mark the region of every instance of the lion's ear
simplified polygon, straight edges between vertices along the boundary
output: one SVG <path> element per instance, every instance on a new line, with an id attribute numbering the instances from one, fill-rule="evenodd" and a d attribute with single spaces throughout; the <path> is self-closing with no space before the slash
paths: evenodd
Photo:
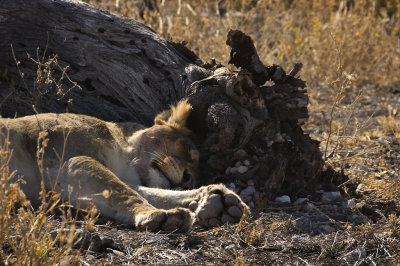
<path id="1" fill-rule="evenodd" d="M 154 124 L 159 125 L 163 125 L 167 124 L 168 119 L 171 115 L 171 111 L 172 112 L 169 108 L 169 110 L 165 110 L 163 111 L 155 117 L 154 122 Z"/>
<path id="2" fill-rule="evenodd" d="M 192 109 L 192 106 L 189 104 L 187 99 L 180 100 L 175 106 L 171 106 L 170 110 L 166 110 L 157 115 L 154 121 L 155 124 L 160 125 L 167 125 L 179 130 L 185 131 L 189 131 L 186 127 L 186 123 L 187 119 L 189 116 Z"/>

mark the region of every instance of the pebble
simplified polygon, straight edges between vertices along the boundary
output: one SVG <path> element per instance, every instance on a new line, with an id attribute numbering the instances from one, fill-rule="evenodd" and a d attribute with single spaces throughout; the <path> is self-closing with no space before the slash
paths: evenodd
<path id="1" fill-rule="evenodd" d="M 308 198 L 298 198 L 294 203 L 294 205 L 301 205 L 308 201 Z"/>
<path id="2" fill-rule="evenodd" d="M 304 243 L 309 241 L 309 237 L 307 236 L 294 235 L 293 237 L 292 235 L 291 241 L 294 242 L 300 243 Z"/>
<path id="3" fill-rule="evenodd" d="M 378 140 L 379 142 L 386 143 L 390 142 L 392 139 L 391 138 L 386 136 L 381 136 L 383 137 L 379 137 Z"/>
<path id="4" fill-rule="evenodd" d="M 315 207 L 316 208 L 314 204 L 310 202 L 308 203 L 304 206 L 305 211 L 310 212 L 315 211 Z"/>
<path id="5" fill-rule="evenodd" d="M 233 159 L 239 159 L 243 157 L 248 156 L 247 152 L 245 150 L 241 149 L 239 150 L 238 150 L 235 152 L 233 157 L 235 158 Z"/>
<path id="6" fill-rule="evenodd" d="M 351 200 L 350 198 L 347 202 L 347 206 L 348 208 L 352 208 L 355 207 L 356 203 L 355 199 L 353 197 Z"/>
<path id="7" fill-rule="evenodd" d="M 351 220 L 352 222 L 358 224 L 365 223 L 368 221 L 364 221 L 363 217 L 360 216 L 356 214 L 354 214 L 351 216 Z"/>
<path id="8" fill-rule="evenodd" d="M 356 191 L 356 193 L 361 194 L 367 189 L 367 185 L 366 185 L 362 183 L 361 183 L 357 186 Z"/>
<path id="9" fill-rule="evenodd" d="M 124 253 L 120 251 L 110 248 L 106 248 L 105 253 L 116 256 L 117 257 L 124 258 L 126 257 Z"/>
<path id="10" fill-rule="evenodd" d="M 231 244 L 233 245 L 226 246 L 224 249 L 226 252 L 232 256 L 237 256 L 238 252 L 237 253 L 237 248 L 235 244 Z"/>
<path id="11" fill-rule="evenodd" d="M 225 171 L 225 175 L 229 175 L 231 172 L 231 167 L 228 167 Z"/>
<path id="12" fill-rule="evenodd" d="M 248 171 L 248 167 L 246 166 L 239 166 L 237 169 L 237 171 L 241 174 L 242 174 Z"/>
<path id="13" fill-rule="evenodd" d="M 336 229 L 329 225 L 322 225 L 318 227 L 320 228 L 319 229 L 323 232 L 328 234 L 332 233 L 336 231 Z"/>
<path id="14" fill-rule="evenodd" d="M 248 180 L 247 183 L 248 186 L 250 186 L 254 187 L 254 180 Z"/>
<path id="15" fill-rule="evenodd" d="M 246 202 L 250 201 L 252 196 L 255 192 L 255 188 L 250 186 L 245 189 L 244 189 L 240 192 L 240 196 L 242 200 Z"/>
<path id="16" fill-rule="evenodd" d="M 276 141 L 274 142 L 283 142 L 284 140 L 282 135 L 280 134 L 278 134 L 276 135 L 274 140 Z"/>
<path id="17" fill-rule="evenodd" d="M 277 197 L 275 198 L 275 202 L 282 203 L 290 203 L 291 201 L 290 197 L 287 195 L 282 195 L 284 196 Z"/>
<path id="18" fill-rule="evenodd" d="M 246 160 L 243 162 L 245 166 L 250 166 L 250 161 L 248 160 Z"/>
<path id="19" fill-rule="evenodd" d="M 230 173 L 233 174 L 237 174 L 238 172 L 238 171 L 237 167 L 234 167 L 230 168 Z"/>
<path id="20" fill-rule="evenodd" d="M 241 161 L 240 160 L 236 162 L 235 167 L 240 167 L 241 165 Z"/>
<path id="21" fill-rule="evenodd" d="M 353 260 L 356 261 L 362 259 L 364 259 L 366 257 L 366 253 L 365 250 L 354 250 L 350 252 L 345 255 L 349 260 Z"/>
<path id="22" fill-rule="evenodd" d="M 271 147 L 272 146 L 274 142 L 270 140 L 271 141 L 267 141 L 267 147 Z"/>
<path id="23" fill-rule="evenodd" d="M 321 197 L 322 202 L 327 203 L 329 203 L 340 200 L 341 199 L 341 195 L 339 191 L 335 191 L 331 192 L 326 192 L 322 193 L 322 199 Z"/>

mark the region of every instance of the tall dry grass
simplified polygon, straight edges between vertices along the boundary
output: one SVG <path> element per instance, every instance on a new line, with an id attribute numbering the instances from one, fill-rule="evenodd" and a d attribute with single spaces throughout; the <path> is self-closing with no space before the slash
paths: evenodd
<path id="1" fill-rule="evenodd" d="M 40 204 L 33 209 L 21 188 L 30 177 L 19 175 L 17 170 L 11 170 L 9 165 L 13 155 L 12 145 L 9 140 L 9 131 L 6 125 L 0 123 L 0 259 L 2 263 L 16 265 L 40 265 L 47 264 L 52 265 L 60 262 L 68 255 L 72 261 L 78 262 L 79 249 L 74 249 L 88 230 L 92 228 L 98 217 L 95 207 L 89 202 L 87 209 L 74 208 L 67 202 L 63 202 L 55 187 L 51 190 L 45 190 L 44 180 L 49 180 L 48 172 L 43 165 L 47 145 L 49 141 L 48 134 L 44 131 L 39 134 L 37 141 L 36 163 L 41 175 L 41 193 L 37 195 L 40 199 Z M 69 91 L 77 86 L 74 82 L 72 87 L 65 92 L 61 87 L 61 79 L 68 78 L 65 67 L 60 78 L 56 79 L 52 77 L 53 67 L 59 67 L 56 56 L 47 57 L 45 54 L 36 61 L 37 67 L 37 76 L 31 89 L 32 97 L 29 102 L 36 112 L 40 111 L 41 97 L 48 93 L 54 93 L 63 98 Z M 62 170 L 65 166 L 64 156 L 65 149 L 59 154 L 59 169 L 56 181 L 61 177 Z M 64 136 L 64 149 L 68 139 L 68 132 Z M 77 229 L 77 224 L 82 224 L 80 233 Z M 20 62 L 14 57 L 17 68 Z M 24 76 L 20 71 L 21 78 L 24 82 Z M 83 219 L 79 218 L 83 213 Z"/>
<path id="2" fill-rule="evenodd" d="M 341 64 L 346 74 L 357 73 L 357 80 L 354 85 L 370 84 L 374 86 L 387 87 L 400 85 L 400 56 L 399 34 L 400 26 L 400 1 L 395 1 L 390 5 L 380 7 L 376 1 L 361 0 L 357 1 L 339 1 L 321 0 L 317 1 L 299 0 L 294 1 L 256 0 L 195 1 L 191 0 L 153 0 L 158 8 L 154 10 L 143 10 L 140 1 L 122 0 L 85 0 L 97 6 L 143 22 L 165 37 L 171 37 L 177 41 L 186 41 L 189 48 L 193 50 L 204 60 L 215 58 L 220 62 L 227 64 L 230 49 L 224 45 L 229 29 L 239 29 L 251 35 L 262 60 L 265 64 L 278 64 L 289 68 L 295 62 L 302 62 L 304 66 L 301 75 L 308 83 L 310 88 L 325 86 L 336 80 L 338 62 L 336 47 L 340 48 L 342 52 Z"/>

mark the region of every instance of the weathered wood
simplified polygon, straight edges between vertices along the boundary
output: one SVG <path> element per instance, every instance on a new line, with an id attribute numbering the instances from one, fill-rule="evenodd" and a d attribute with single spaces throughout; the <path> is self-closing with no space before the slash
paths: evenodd
<path id="1" fill-rule="evenodd" d="M 318 143 L 303 133 L 301 126 L 308 118 L 308 97 L 305 89 L 305 82 L 295 77 L 301 69 L 302 64 L 295 64 L 288 76 L 281 66 L 264 66 L 260 60 L 251 38 L 239 30 L 233 30 L 228 33 L 227 44 L 232 47 L 230 63 L 242 69 L 238 72 L 233 72 L 222 66 L 209 66 L 212 75 L 192 83 L 187 93 L 190 103 L 195 107 L 189 121 L 189 126 L 201 138 L 202 156 L 202 176 L 206 181 L 213 182 L 220 180 L 251 179 L 256 180 L 258 187 L 263 187 L 269 198 L 279 193 L 286 193 L 290 194 L 305 193 L 302 189 L 311 187 L 321 170 L 322 163 L 321 154 L 318 148 Z M 241 167 L 242 173 L 238 172 L 238 165 L 245 161 L 250 162 L 251 166 Z M 268 81 L 273 81 L 272 85 L 264 85 Z"/>
<path id="2" fill-rule="evenodd" d="M 33 1 L 19 0 L 1 0 L 0 5 L 0 68 L 2 79 L 0 90 L 0 114 L 8 116 L 21 115 L 34 113 L 29 99 L 32 95 L 28 90 L 33 87 L 33 83 L 36 73 L 35 63 L 27 58 L 28 54 L 35 58 L 39 47 L 39 56 L 57 54 L 59 63 L 62 67 L 69 65 L 68 76 L 80 85 L 82 89 L 73 89 L 61 101 L 55 101 L 51 94 L 43 95 L 42 106 L 35 106 L 42 112 L 64 112 L 68 106 L 69 111 L 93 115 L 107 120 L 122 121 L 131 120 L 150 124 L 153 117 L 170 103 L 182 98 L 189 83 L 185 68 L 198 59 L 183 46 L 165 40 L 147 26 L 134 20 L 120 17 L 107 12 L 98 10 L 87 4 L 77 1 L 38 0 Z M 26 89 L 18 74 L 12 54 L 11 45 L 13 47 L 16 59 L 21 62 L 20 68 L 24 74 L 28 89 Z M 67 87 L 72 85 L 65 80 L 62 84 Z M 73 99 L 73 104 L 67 105 L 68 99 Z M 51 105 L 45 103 L 50 99 Z"/>

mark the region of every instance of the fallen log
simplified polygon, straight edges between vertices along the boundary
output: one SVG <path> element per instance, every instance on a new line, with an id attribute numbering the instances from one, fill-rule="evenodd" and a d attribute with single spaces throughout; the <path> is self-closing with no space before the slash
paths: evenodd
<path id="1" fill-rule="evenodd" d="M 321 172 L 322 158 L 316 142 L 303 132 L 301 126 L 308 117 L 308 98 L 304 81 L 297 77 L 302 65 L 297 63 L 288 74 L 280 65 L 265 66 L 261 61 L 250 37 L 238 30 L 228 32 L 227 43 L 231 48 L 231 58 L 229 62 L 237 67 L 239 72 L 214 63 L 205 63 L 183 45 L 164 39 L 148 27 L 136 21 L 114 15 L 77 1 L 49 0 L 26 1 L 22 0 L 3 0 L 0 4 L 0 33 L 3 37 L 0 41 L 0 115 L 10 117 L 42 112 L 71 112 L 92 115 L 108 121 L 134 121 L 150 125 L 155 115 L 172 103 L 186 96 L 194 108 L 188 122 L 201 152 L 202 183 L 221 182 L 243 183 L 252 180 L 269 198 L 281 193 L 298 194 L 306 193 Z M 52 83 L 45 78 L 38 80 L 38 75 L 51 77 Z"/>

